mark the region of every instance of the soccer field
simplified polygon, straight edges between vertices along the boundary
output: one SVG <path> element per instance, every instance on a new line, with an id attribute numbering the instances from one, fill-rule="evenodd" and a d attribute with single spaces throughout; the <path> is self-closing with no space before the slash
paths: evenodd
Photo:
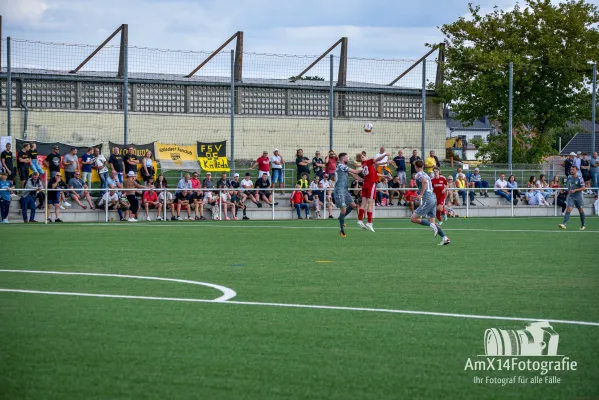
<path id="1" fill-rule="evenodd" d="M 376 233 L 361 230 L 349 219 L 346 238 L 339 238 L 337 221 L 269 221 L 112 224 L 4 225 L 1 232 L 0 312 L 0 397 L 9 399 L 144 398 L 258 399 L 283 398 L 344 399 L 487 398 L 598 399 L 599 395 L 599 218 L 587 217 L 587 231 L 578 231 L 578 215 L 574 215 L 566 232 L 556 229 L 562 218 L 450 219 L 443 227 L 453 243 L 439 247 L 430 230 L 404 220 L 375 220 Z M 574 361 L 576 370 L 546 372 L 531 367 L 510 369 L 510 357 L 495 357 L 494 370 L 467 368 L 468 362 L 486 361 L 484 335 L 488 328 L 523 330 L 530 320 L 548 320 L 559 337 L 558 356 L 516 357 L 515 367 L 522 361 Z M 50 271 L 81 274 L 51 274 L 38 271 Z"/>

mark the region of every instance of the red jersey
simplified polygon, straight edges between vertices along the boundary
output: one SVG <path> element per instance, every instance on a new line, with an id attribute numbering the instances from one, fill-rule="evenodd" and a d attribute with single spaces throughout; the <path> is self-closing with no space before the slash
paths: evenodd
<path id="1" fill-rule="evenodd" d="M 158 200 L 158 196 L 156 192 L 146 191 L 145 190 L 142 197 L 145 202 L 157 202 Z"/>
<path id="2" fill-rule="evenodd" d="M 439 178 L 435 178 L 431 179 L 431 182 L 433 187 L 433 191 L 436 197 L 439 198 L 446 196 L 443 192 L 447 185 L 447 181 L 445 177 L 441 175 L 440 174 Z"/>
<path id="3" fill-rule="evenodd" d="M 261 156 L 263 157 L 259 157 L 256 161 L 258 164 L 259 170 L 265 172 L 269 172 L 270 170 L 270 158 L 267 156 Z"/>
<path id="4" fill-rule="evenodd" d="M 365 182 L 377 184 L 379 182 L 379 178 L 378 176 L 374 159 L 369 159 L 364 161 L 363 161 L 361 165 L 363 170 L 364 178 Z"/>

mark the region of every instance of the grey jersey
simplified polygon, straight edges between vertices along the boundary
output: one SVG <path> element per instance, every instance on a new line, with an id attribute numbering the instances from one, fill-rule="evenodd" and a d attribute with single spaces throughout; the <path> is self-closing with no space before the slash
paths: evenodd
<path id="1" fill-rule="evenodd" d="M 584 188 L 585 186 L 583 178 L 579 175 L 575 176 L 570 175 L 567 179 L 566 185 L 567 185 L 568 190 L 573 190 L 581 188 Z M 583 193 L 582 191 L 578 191 L 577 193 L 567 195 L 570 197 L 582 198 L 583 197 Z"/>
<path id="2" fill-rule="evenodd" d="M 418 188 L 421 193 L 423 193 L 423 197 L 434 197 L 432 184 L 431 179 L 429 175 L 423 171 L 421 171 L 417 173 L 415 178 Z M 424 178 L 426 182 L 424 186 L 421 180 L 423 178 Z"/>
<path id="3" fill-rule="evenodd" d="M 336 169 L 335 175 L 336 177 L 336 181 L 334 191 L 339 192 L 348 191 L 348 182 L 349 168 L 346 164 L 338 163 Z"/>

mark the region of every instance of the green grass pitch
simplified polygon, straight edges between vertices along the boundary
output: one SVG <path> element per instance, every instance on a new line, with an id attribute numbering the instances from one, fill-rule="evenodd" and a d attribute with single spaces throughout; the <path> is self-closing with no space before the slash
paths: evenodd
<path id="1" fill-rule="evenodd" d="M 568 231 L 558 231 L 559 218 L 485 219 L 450 219 L 444 226 L 453 244 L 439 247 L 430 230 L 403 220 L 375 220 L 376 233 L 359 230 L 354 219 L 348 220 L 347 238 L 339 238 L 337 221 L 296 221 L 184 222 L 122 224 L 8 225 L 0 229 L 0 269 L 114 274 L 181 279 L 221 285 L 238 293 L 230 302 L 193 302 L 107 297 L 90 297 L 0 291 L 0 398 L 13 399 L 409 399 L 478 399 L 487 398 L 598 399 L 599 391 L 599 218 L 587 217 L 587 231 L 578 232 L 578 215 L 572 216 Z M 490 316 L 590 322 L 596 325 L 551 322 L 559 337 L 559 354 L 578 364 L 575 371 L 481 371 L 465 370 L 467 360 L 485 360 L 483 338 L 486 328 L 523 329 L 526 321 L 470 318 L 466 316 Z M 165 298 L 214 300 L 223 294 L 214 288 L 177 282 L 98 276 L 0 272 L 1 289 Z M 464 314 L 460 317 L 385 312 L 380 309 Z M 491 378 L 526 378 L 527 383 L 490 383 Z M 306 308 L 283 305 L 304 305 L 364 308 L 371 310 Z M 545 383 L 545 376 L 559 377 L 559 383 Z M 542 383 L 530 383 L 540 375 Z"/>

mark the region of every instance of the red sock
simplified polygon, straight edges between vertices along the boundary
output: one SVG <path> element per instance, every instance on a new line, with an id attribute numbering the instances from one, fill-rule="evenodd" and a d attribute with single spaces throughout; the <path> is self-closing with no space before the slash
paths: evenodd
<path id="1" fill-rule="evenodd" d="M 367 212 L 368 223 L 372 223 L 373 215 L 372 217 L 372 212 Z"/>
<path id="2" fill-rule="evenodd" d="M 436 212 L 436 216 L 438 221 L 441 221 L 441 213 L 438 209 Z"/>
<path id="3" fill-rule="evenodd" d="M 358 212 L 358 220 L 361 221 L 363 220 L 364 216 L 364 214 L 365 210 L 363 209 L 359 209 Z"/>

